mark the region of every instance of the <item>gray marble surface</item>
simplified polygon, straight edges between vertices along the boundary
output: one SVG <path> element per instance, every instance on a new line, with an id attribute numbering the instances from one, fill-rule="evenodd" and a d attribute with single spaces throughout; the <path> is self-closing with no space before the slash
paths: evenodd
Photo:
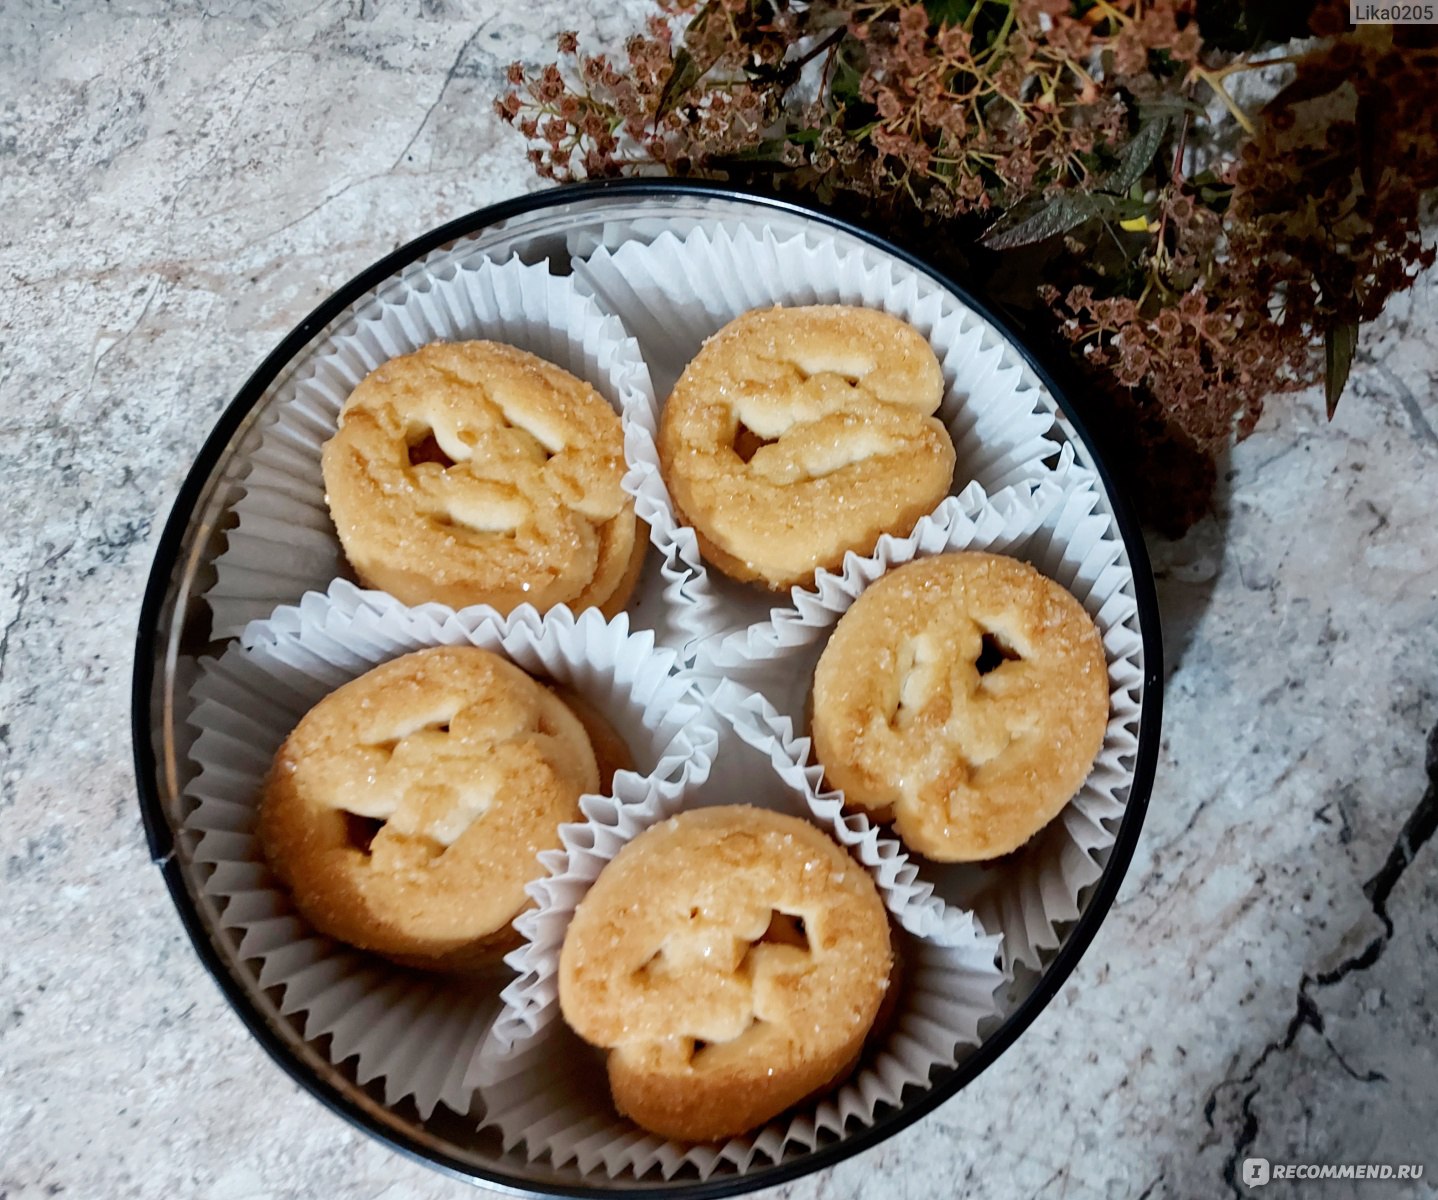
<path id="1" fill-rule="evenodd" d="M 397 1200 L 471 1194 L 357 1134 L 292 1085 L 249 1038 L 195 958 L 142 842 L 130 762 L 127 692 L 138 603 L 161 522 L 210 423 L 249 371 L 312 304 L 381 253 L 451 216 L 534 186 L 517 139 L 489 111 L 507 61 L 538 58 L 566 25 L 616 41 L 633 20 L 613 4 L 431 0 L 402 4 L 3 0 L 0 6 L 0 721 L 4 877 L 0 919 L 0 1197 Z M 1438 276 L 1431 274 L 1365 333 L 1350 392 L 1331 426 L 1313 394 L 1276 401 L 1258 434 L 1232 454 L 1218 511 L 1178 543 L 1154 543 L 1171 667 L 1160 769 L 1143 841 L 1110 919 L 1059 997 L 1001 1063 L 940 1111 L 874 1151 L 781 1190 L 785 1196 L 1154 1198 L 1245 1194 L 1230 1173 L 1250 1153 L 1281 1161 L 1426 1161 L 1423 1184 L 1269 1185 L 1268 1195 L 1438 1195 L 1436 845 L 1422 846 L 1438 805 L 1425 791 L 1424 744 L 1438 720 L 1438 342 Z"/>

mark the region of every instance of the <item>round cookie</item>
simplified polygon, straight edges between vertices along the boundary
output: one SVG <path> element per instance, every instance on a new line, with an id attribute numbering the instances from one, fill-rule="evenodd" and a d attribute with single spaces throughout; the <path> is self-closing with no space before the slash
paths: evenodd
<path id="1" fill-rule="evenodd" d="M 590 385 L 534 355 L 496 342 L 435 343 L 381 365 L 364 379 L 345 402 L 336 434 L 323 446 L 322 465 L 327 501 L 346 556 L 361 581 L 411 604 L 437 601 L 457 608 L 484 602 L 506 614 L 526 601 L 542 611 L 563 603 L 576 610 L 597 605 L 610 617 L 624 607 L 638 577 L 645 546 L 631 499 L 620 488 L 625 466 L 620 418 Z"/>
<path id="2" fill-rule="evenodd" d="M 680 520 L 694 528 L 703 557 L 726 575 L 779 590 L 810 583 L 817 568 L 840 569 L 845 552 L 870 553 L 883 533 L 905 534 L 946 496 L 953 478 L 956 451 L 944 425 L 934 417 L 943 396 L 942 370 L 927 340 L 906 322 L 880 311 L 844 306 L 757 309 L 740 316 L 711 337 L 684 371 L 662 412 L 658 443 L 662 473 Z"/>
<path id="3" fill-rule="evenodd" d="M 259 834 L 267 859 L 291 891 L 299 911 L 322 933 L 412 966 L 457 972 L 487 964 L 518 943 L 510 924 L 529 902 L 523 886 L 543 873 L 536 853 L 559 846 L 558 825 L 580 819 L 579 796 L 600 790 L 603 775 L 585 726 L 604 727 L 591 708 L 581 720 L 556 694 L 508 662 L 483 649 L 466 646 L 421 650 L 383 664 L 328 695 L 305 715 L 280 749 L 268 776 L 260 810 Z M 608 774 L 627 763 L 627 751 L 610 729 L 601 740 Z"/>
<path id="4" fill-rule="evenodd" d="M 582 1038 L 609 1051 L 607 1062 L 612 1095 L 618 1110 L 654 1134 L 685 1141 L 707 1141 L 745 1133 L 838 1080 L 854 1067 L 889 986 L 892 955 L 886 912 L 869 874 L 824 833 L 806 821 L 761 809 L 731 806 L 687 811 L 640 834 L 607 864 L 577 909 L 560 952 L 559 997 L 564 1019 Z"/>
<path id="5" fill-rule="evenodd" d="M 1083 783 L 1103 742 L 1109 713 L 1109 683 L 1101 635 L 1083 608 L 1066 590 L 1017 558 L 963 551 L 920 559 L 899 567 L 869 586 L 838 623 L 815 668 L 811 721 L 814 749 L 830 786 L 843 790 L 846 802 L 892 822 L 905 845 L 939 862 L 966 862 L 995 858 L 1019 847 L 1059 813 Z"/>

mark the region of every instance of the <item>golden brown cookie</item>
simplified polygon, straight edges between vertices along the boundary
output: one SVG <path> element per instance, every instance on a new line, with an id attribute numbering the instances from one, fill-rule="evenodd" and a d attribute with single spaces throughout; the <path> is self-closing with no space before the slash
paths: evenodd
<path id="1" fill-rule="evenodd" d="M 889 985 L 892 957 L 886 912 L 869 874 L 829 837 L 808 822 L 762 809 L 733 806 L 687 811 L 638 835 L 606 866 L 575 912 L 560 957 L 559 996 L 564 1019 L 583 1039 L 608 1050 L 608 1073 L 616 1108 L 647 1130 L 680 1141 L 708 1141 L 752 1130 L 801 1100 L 836 1083 L 854 1067 Z"/>
<path id="2" fill-rule="evenodd" d="M 321 459 L 328 502 L 346 556 L 361 580 L 412 604 L 436 601 L 455 607 L 485 603 L 506 614 L 526 601 L 542 611 L 563 603 L 576 610 L 597 605 L 610 617 L 623 608 L 638 577 L 645 545 L 630 498 L 620 488 L 625 466 L 620 417 L 590 385 L 532 354 L 496 342 L 435 343 L 381 365 L 361 382 L 344 405 L 338 431 L 325 445 Z"/>
<path id="3" fill-rule="evenodd" d="M 757 309 L 740 316 L 709 339 L 678 381 L 662 413 L 658 444 L 662 473 L 680 520 L 694 528 L 703 557 L 728 576 L 779 590 L 810 583 L 817 568 L 840 569 L 845 552 L 870 553 L 883 533 L 905 535 L 947 495 L 953 476 L 956 452 L 946 429 L 934 416 L 943 397 L 943 374 L 929 342 L 906 322 L 880 311 L 842 306 Z"/>
<path id="4" fill-rule="evenodd" d="M 1104 740 L 1109 711 L 1109 686 L 1102 637 L 1074 596 L 1024 562 L 999 554 L 961 552 L 920 559 L 893 570 L 868 587 L 838 623 L 815 669 L 811 720 L 814 749 L 829 785 L 842 790 L 847 803 L 893 823 L 905 845 L 939 862 L 990 860 L 1018 848 L 1054 817 L 1082 785 Z"/>
<path id="5" fill-rule="evenodd" d="M 280 749 L 266 782 L 258 829 L 267 859 L 291 891 L 299 911 L 322 933 L 412 966 L 456 972 L 487 964 L 518 943 L 510 923 L 529 904 L 523 886 L 543 873 L 537 852 L 559 847 L 558 825 L 580 819 L 578 798 L 601 787 L 601 772 L 585 724 L 604 730 L 602 718 L 587 706 L 583 721 L 550 690 L 499 656 L 468 645 L 420 650 L 379 666 L 328 695 L 307 713 Z M 627 748 L 606 728 L 603 741 L 609 771 L 627 764 Z"/>

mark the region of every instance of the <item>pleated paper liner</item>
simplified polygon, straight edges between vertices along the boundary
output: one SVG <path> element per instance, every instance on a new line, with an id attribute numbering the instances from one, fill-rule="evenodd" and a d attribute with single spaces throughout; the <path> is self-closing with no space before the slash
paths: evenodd
<path id="1" fill-rule="evenodd" d="M 1072 592 L 1095 621 L 1103 637 L 1110 683 L 1110 718 L 1102 748 L 1083 787 L 1055 820 L 1023 848 L 991 864 L 938 864 L 911 854 L 907 862 L 938 899 L 964 914 L 975 912 L 986 932 L 1001 934 L 1004 966 L 1037 968 L 1061 940 L 1061 929 L 1080 914 L 1084 891 L 1100 877 L 1134 777 L 1144 660 L 1131 573 L 1113 520 L 1102 512 L 1092 473 L 1075 465 L 1071 450 L 1064 448 L 1055 477 L 1038 484 L 1026 497 L 1011 490 L 989 500 L 976 488 L 960 496 L 952 522 L 923 526 L 908 539 L 887 539 L 873 558 L 849 563 L 843 575 L 827 579 L 818 593 L 796 596 L 798 603 L 757 628 L 706 644 L 696 664 L 695 673 L 725 681 L 711 687 L 713 703 L 754 744 L 772 755 L 788 781 L 803 789 L 811 811 L 841 841 L 853 847 L 869 845 L 875 831 L 865 813 L 844 811 L 843 793 L 824 788 L 822 768 L 812 759 L 807 708 L 815 666 L 833 627 L 867 586 L 889 569 L 913 559 L 951 550 L 989 550 L 1021 557 Z"/>
<path id="2" fill-rule="evenodd" d="M 380 364 L 435 341 L 493 339 L 530 351 L 592 384 L 625 418 L 626 455 L 633 436 L 627 425 L 630 416 L 651 413 L 655 402 L 645 361 L 617 317 L 606 314 L 567 277 L 551 275 L 544 265 L 528 265 L 515 258 L 500 264 L 464 247 L 437 253 L 360 305 L 347 323 L 315 344 L 296 372 L 283 381 L 246 455 L 225 549 L 215 561 L 216 580 L 204 596 L 212 612 L 212 637 L 221 639 L 237 635 L 250 620 L 267 618 L 277 605 L 296 602 L 309 591 L 323 592 L 334 579 L 352 578 L 326 505 L 320 460 L 323 445 L 336 430 L 339 412 L 355 385 Z M 639 585 L 627 610 L 634 624 L 662 628 L 670 610 L 662 593 L 681 586 L 685 569 L 662 554 L 650 553 Z M 633 495 L 639 478 L 631 464 L 624 486 Z M 651 502 L 636 502 L 640 517 L 652 512 Z"/>
<path id="3" fill-rule="evenodd" d="M 572 913 L 602 868 L 637 834 L 681 810 L 717 804 L 751 803 L 811 819 L 805 796 L 775 772 L 767 756 L 739 737 L 712 709 L 701 718 L 717 738 L 713 773 L 678 795 L 654 796 L 642 807 L 592 806 L 588 825 L 564 830 L 565 849 L 545 856 L 549 876 L 530 887 L 538 906 L 515 924 L 527 941 L 507 958 L 520 975 L 504 992 L 505 1006 L 474 1058 L 468 1079 L 478 1088 L 484 1126 L 499 1129 L 506 1152 L 521 1151 L 530 1162 L 546 1159 L 557 1167 L 572 1162 L 583 1172 L 602 1171 L 612 1178 L 659 1173 L 668 1179 L 687 1166 L 703 1179 L 726 1164 L 740 1172 L 814 1147 L 850 1128 L 871 1124 L 882 1111 L 900 1105 L 911 1092 L 927 1090 L 932 1069 L 953 1065 L 978 1044 L 999 1015 L 995 993 L 1006 980 L 996 963 L 997 939 L 983 934 L 973 920 L 952 922 L 948 946 L 915 938 L 907 941 L 899 1012 L 886 1035 L 869 1051 L 855 1073 L 831 1092 L 780 1117 L 754 1133 L 719 1144 L 686 1145 L 647 1133 L 613 1111 L 600 1055 L 577 1038 L 558 1016 L 557 959 Z M 912 896 L 895 897 L 893 873 L 881 868 L 870 870 L 891 912 L 904 911 Z"/>
<path id="4" fill-rule="evenodd" d="M 295 911 L 284 888 L 266 867 L 255 831 L 259 794 L 274 753 L 305 712 L 335 688 L 392 658 L 427 646 L 472 644 L 500 653 L 527 671 L 569 686 L 603 712 L 630 747 L 638 769 L 615 774 L 612 798 L 585 797 L 581 809 L 597 804 L 617 810 L 667 801 L 706 778 L 712 761 L 713 731 L 693 721 L 700 710 L 687 680 L 674 674 L 675 652 L 656 648 L 650 631 L 630 632 L 624 615 L 607 624 L 595 609 L 575 617 L 560 608 L 541 617 L 526 607 L 503 619 L 481 608 L 457 613 L 437 605 L 406 609 L 390 597 L 341 583 L 250 627 L 217 659 L 203 659 L 192 692 L 196 776 L 187 793 L 194 805 L 184 825 L 207 892 L 221 910 L 219 926 L 231 934 L 262 987 L 282 990 L 279 1006 L 336 1065 L 351 1058 L 360 1083 L 380 1080 L 387 1105 L 409 1098 L 424 1118 L 441 1104 L 462 1115 L 471 1112 L 473 1091 L 463 1076 L 479 1040 L 500 1008 L 499 992 L 510 973 L 499 967 L 492 978 L 457 982 L 410 972 L 316 934 Z"/>
<path id="5" fill-rule="evenodd" d="M 784 236 L 746 226 L 705 222 L 681 237 L 665 232 L 647 242 L 629 241 L 612 250 L 602 246 L 574 267 L 577 280 L 608 311 L 619 314 L 643 351 L 660 405 L 706 339 L 744 311 L 773 305 L 844 304 L 878 308 L 907 320 L 929 339 L 943 368 L 946 391 L 938 415 L 949 430 L 957 452 L 954 494 L 975 482 L 990 493 L 1049 474 L 1043 460 L 1055 454 L 1053 402 L 1012 346 L 992 326 L 921 272 L 875 249 L 842 250 L 831 238 L 811 235 Z M 756 587 L 734 583 L 703 564 L 693 530 L 679 524 L 658 466 L 656 410 L 637 405 L 631 415 L 631 455 L 637 490 L 651 512 L 668 514 L 656 520 L 655 542 L 691 570 L 676 617 L 696 639 L 740 630 L 771 618 L 776 598 Z"/>

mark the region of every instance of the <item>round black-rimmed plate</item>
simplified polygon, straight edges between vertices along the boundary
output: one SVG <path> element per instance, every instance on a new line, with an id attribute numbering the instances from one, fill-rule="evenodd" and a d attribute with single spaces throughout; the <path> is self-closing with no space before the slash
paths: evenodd
<path id="1" fill-rule="evenodd" d="M 1006 322 L 967 289 L 867 230 L 798 204 L 712 185 L 646 180 L 599 183 L 543 191 L 475 212 L 424 235 L 376 263 L 326 300 L 289 335 L 245 384 L 208 437 L 176 500 L 162 535 L 141 611 L 133 684 L 133 730 L 140 805 L 149 844 L 196 951 L 250 1031 L 289 1075 L 334 1111 L 396 1149 L 453 1175 L 528 1195 L 599 1196 L 623 1192 L 694 1197 L 730 1195 L 778 1184 L 832 1165 L 885 1139 L 940 1105 L 997 1060 L 1048 1003 L 1084 953 L 1109 909 L 1133 853 L 1151 789 L 1158 745 L 1161 707 L 1161 643 L 1156 600 L 1142 535 L 1073 407 L 1057 383 Z M 430 253 L 460 239 L 497 256 L 549 262 L 564 271 L 575 243 L 600 240 L 607 225 L 634 220 L 684 228 L 698 219 L 759 219 L 780 229 L 816 231 L 868 245 L 922 272 L 997 328 L 1054 398 L 1059 428 L 1084 465 L 1094 470 L 1122 538 L 1132 576 L 1145 664 L 1137 748 L 1128 800 L 1100 878 L 1083 896 L 1083 911 L 1005 1021 L 956 1067 L 936 1075 L 929 1091 L 843 1138 L 744 1173 L 694 1178 L 604 1180 L 504 1153 L 497 1133 L 475 1131 L 473 1122 L 440 1110 L 426 1121 L 404 1104 L 392 1107 L 308 1042 L 241 961 L 235 940 L 220 930 L 212 901 L 203 894 L 180 829 L 185 815 L 184 789 L 190 773 L 183 715 L 189 663 L 212 646 L 205 592 L 233 496 L 233 470 L 271 392 L 318 337 L 344 318 L 356 303 Z"/>

